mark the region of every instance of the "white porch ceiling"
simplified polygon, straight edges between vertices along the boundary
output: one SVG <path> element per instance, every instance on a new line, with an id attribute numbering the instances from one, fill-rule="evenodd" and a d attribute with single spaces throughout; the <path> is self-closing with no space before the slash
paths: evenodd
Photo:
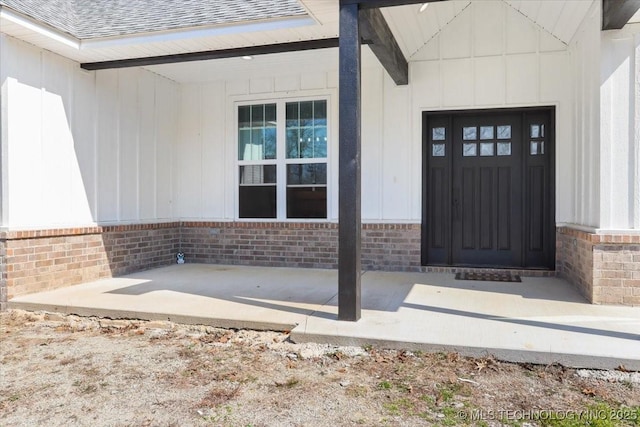
<path id="1" fill-rule="evenodd" d="M 570 42 L 587 13 L 594 1 L 583 0 L 553 1 L 540 0 L 538 1 L 522 0 L 506 0 L 506 3 L 510 5 L 551 34 L 566 44 Z"/>
<path id="2" fill-rule="evenodd" d="M 7 13 L 0 15 L 0 31 L 9 35 L 60 54 L 81 63 L 144 57 L 282 43 L 305 40 L 338 37 L 338 0 L 298 0 L 308 12 L 308 17 L 294 17 L 290 19 L 262 20 L 230 25 L 211 26 L 204 29 L 148 33 L 125 38 L 109 38 L 82 40 L 74 39 L 67 34 L 57 32 L 53 29 L 36 25 L 28 18 L 21 21 L 12 18 Z M 386 8 L 382 11 L 408 60 L 473 2 L 500 1 L 507 4 L 565 44 L 569 43 L 593 2 L 598 0 L 451 0 L 430 4 L 424 12 L 419 12 L 420 4 Z M 178 65 L 185 68 L 184 73 L 169 73 L 174 80 L 187 81 L 195 74 L 187 69 L 194 63 L 186 63 Z M 159 73 L 163 67 L 153 67 Z M 171 70 L 176 67 L 164 67 Z"/>

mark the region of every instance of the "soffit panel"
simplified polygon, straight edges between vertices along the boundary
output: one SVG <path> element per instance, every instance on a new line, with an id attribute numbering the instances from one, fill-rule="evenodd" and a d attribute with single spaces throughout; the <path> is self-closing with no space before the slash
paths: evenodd
<path id="1" fill-rule="evenodd" d="M 241 58 L 229 58 L 147 66 L 143 68 L 180 83 L 204 83 L 218 81 L 247 80 L 258 78 L 272 79 L 276 78 L 291 79 L 299 79 L 301 75 L 307 76 L 325 74 L 338 73 L 338 48 L 329 48 L 327 49 L 282 53 L 256 56 L 251 60 L 245 60 Z M 378 72 L 382 66 L 367 45 L 362 47 L 362 65 L 364 69 L 374 69 Z"/>
<path id="2" fill-rule="evenodd" d="M 568 45 L 594 2 L 598 0 L 505 0 L 505 2 L 564 43 Z"/>
<path id="3" fill-rule="evenodd" d="M 471 0 L 449 0 L 429 4 L 425 11 L 420 12 L 420 5 L 393 7 L 383 9 L 383 13 L 396 37 L 401 48 L 406 57 L 410 58 L 426 44 L 435 37 L 453 20 L 462 14 L 464 10 L 470 6 Z M 473 0 L 474 4 L 478 7 L 491 2 L 501 4 L 505 3 L 557 39 L 568 45 L 595 0 Z"/>
<path id="4" fill-rule="evenodd" d="M 399 45 L 406 57 L 409 58 L 437 34 L 450 22 L 464 10 L 472 2 L 469 0 L 451 0 L 447 1 L 430 3 L 427 8 L 422 12 L 420 12 L 421 4 L 414 5 L 383 8 L 382 12 L 390 27 L 397 39 Z"/>

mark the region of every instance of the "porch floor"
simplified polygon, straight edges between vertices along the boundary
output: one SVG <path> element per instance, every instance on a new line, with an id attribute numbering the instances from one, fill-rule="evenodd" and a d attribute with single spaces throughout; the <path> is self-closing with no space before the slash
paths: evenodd
<path id="1" fill-rule="evenodd" d="M 369 344 L 393 348 L 429 351 L 456 351 L 463 355 L 478 356 L 493 355 L 502 360 L 548 364 L 557 362 L 569 367 L 615 368 L 623 364 L 627 369 L 640 370 L 640 307 L 599 306 L 588 304 L 570 284 L 558 278 L 522 278 L 522 283 L 509 283 L 454 280 L 454 274 L 418 273 L 365 272 L 362 277 L 362 319 L 357 322 L 337 321 L 337 270 L 278 268 L 193 264 L 171 266 L 36 294 L 17 297 L 9 301 L 9 308 L 36 310 L 102 317 L 160 320 L 234 328 L 290 330 L 292 341 L 362 346 Z"/>

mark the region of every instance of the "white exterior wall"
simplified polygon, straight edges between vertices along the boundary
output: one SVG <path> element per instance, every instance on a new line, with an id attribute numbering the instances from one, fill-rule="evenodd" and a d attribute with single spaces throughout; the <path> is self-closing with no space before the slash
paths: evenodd
<path id="1" fill-rule="evenodd" d="M 412 194 L 419 195 L 421 187 L 420 163 L 421 113 L 425 111 L 523 107 L 528 106 L 556 106 L 556 222 L 566 222 L 571 217 L 570 208 L 565 201 L 572 190 L 571 182 L 563 175 L 571 169 L 567 162 L 570 152 L 565 148 L 572 140 L 571 93 L 570 58 L 567 45 L 503 2 L 473 2 L 444 28 L 442 32 L 413 55 L 410 72 L 412 80 L 410 88 L 413 143 L 412 163 L 413 179 Z M 411 207 L 412 218 L 419 219 L 421 208 L 419 198 L 414 198 Z"/>
<path id="2" fill-rule="evenodd" d="M 337 141 L 337 51 L 331 50 L 281 54 L 284 61 L 271 58 L 268 65 L 258 59 L 240 64 L 240 68 L 235 68 L 224 62 L 209 68 L 209 64 L 203 64 L 201 70 L 194 66 L 196 73 L 206 73 L 216 80 L 209 83 L 183 84 L 180 93 L 180 114 L 178 140 L 175 147 L 174 170 L 175 215 L 180 218 L 198 220 L 231 220 L 237 218 L 238 168 L 237 129 L 237 104 L 261 101 L 267 102 L 282 99 L 306 99 L 327 98 L 329 119 L 328 140 L 328 158 L 329 218 L 337 219 L 338 182 L 337 167 L 338 162 Z"/>
<path id="3" fill-rule="evenodd" d="M 600 133 L 601 143 L 600 151 L 602 168 L 600 182 L 602 188 L 600 209 L 601 215 L 600 229 L 610 231 L 640 229 L 640 24 L 629 24 L 621 30 L 601 32 L 601 52 L 602 58 L 600 95 L 601 99 Z"/>
<path id="4" fill-rule="evenodd" d="M 571 65 L 571 83 L 573 88 L 572 111 L 573 121 L 571 142 L 557 148 L 563 151 L 565 162 L 559 162 L 557 166 L 559 181 L 565 182 L 566 190 L 563 194 L 569 215 L 561 222 L 596 229 L 600 223 L 600 125 L 599 121 L 600 109 L 599 103 L 600 95 L 599 87 L 600 81 L 600 35 L 601 19 L 600 2 L 595 2 L 570 43 Z"/>
<path id="5" fill-rule="evenodd" d="M 3 226 L 11 228 L 39 228 L 134 222 L 173 218 L 171 185 L 172 175 L 171 153 L 177 127 L 178 95 L 177 83 L 141 69 L 131 69 L 91 72 L 81 70 L 77 63 L 4 35 L 0 35 L 2 102 L 2 174 Z"/>
<path id="6" fill-rule="evenodd" d="M 575 166 L 573 156 L 573 98 L 570 51 L 567 46 L 505 3 L 485 1 L 472 3 L 423 47 L 410 56 L 410 85 L 396 86 L 367 48 L 363 47 L 362 110 L 362 196 L 363 222 L 421 222 L 422 164 L 422 111 L 500 108 L 528 106 L 556 106 L 557 180 L 557 222 L 574 222 Z M 209 220 L 230 220 L 236 218 L 237 190 L 237 152 L 235 134 L 235 102 L 276 99 L 286 97 L 329 96 L 331 118 L 329 199 L 329 219 L 337 220 L 337 54 L 336 49 L 295 54 L 290 62 L 264 61 L 258 57 L 240 69 L 202 65 L 190 68 L 200 81 L 210 75 L 213 82 L 185 85 L 181 89 L 180 126 L 175 164 L 176 215 L 180 217 Z"/>
<path id="7" fill-rule="evenodd" d="M 337 220 L 338 203 L 337 88 L 338 49 L 265 56 L 230 67 L 238 62 L 215 61 L 206 63 L 173 64 L 169 67 L 188 67 L 196 84 L 179 84 L 140 68 L 91 72 L 82 71 L 76 63 L 6 36 L 0 36 L 0 74 L 2 86 L 2 224 L 12 228 L 73 226 L 98 223 L 121 223 L 177 219 L 232 220 L 237 218 L 237 176 L 236 107 L 238 103 L 316 97 L 329 99 L 329 220 Z M 601 152 L 599 121 L 600 2 L 596 2 L 569 47 L 502 1 L 472 2 L 425 45 L 410 54 L 410 85 L 396 87 L 367 47 L 363 47 L 362 205 L 364 222 L 420 222 L 422 183 L 422 113 L 426 111 L 556 105 L 556 222 L 598 227 L 601 223 L 618 228 L 640 223 L 638 178 L 640 174 L 638 155 L 638 119 L 616 124 L 629 132 L 625 153 L 616 148 Z M 611 88 L 622 91 L 637 75 L 637 54 L 624 71 L 611 74 L 623 78 Z M 600 188 L 612 200 L 625 192 L 635 194 L 626 207 L 612 208 L 600 200 Z M 637 33 L 622 43 L 603 40 L 603 57 L 608 43 L 625 46 L 611 53 L 638 50 Z M 627 169 L 611 168 L 600 175 L 600 155 L 610 156 L 609 165 L 625 157 Z M 630 107 L 639 103 L 636 77 L 636 96 L 629 98 Z M 626 155 L 634 152 L 633 163 Z M 619 186 L 620 176 L 627 187 Z"/>

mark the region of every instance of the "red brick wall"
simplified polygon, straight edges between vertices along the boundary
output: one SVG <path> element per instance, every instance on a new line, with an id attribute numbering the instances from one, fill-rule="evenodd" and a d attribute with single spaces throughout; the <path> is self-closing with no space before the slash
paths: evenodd
<path id="1" fill-rule="evenodd" d="M 596 244 L 593 249 L 594 267 L 593 292 L 595 302 L 607 304 L 616 304 L 640 306 L 640 244 Z"/>
<path id="2" fill-rule="evenodd" d="M 148 224 L 139 225 L 107 227 L 102 236 L 112 275 L 116 276 L 132 272 L 171 264 L 175 262 L 175 256 L 178 249 L 180 238 L 180 222 L 172 223 Z"/>
<path id="3" fill-rule="evenodd" d="M 8 298 L 7 291 L 7 279 L 6 256 L 6 242 L 3 235 L 0 239 L 0 312 L 7 310 L 7 302 Z"/>
<path id="4" fill-rule="evenodd" d="M 6 309 L 6 300 L 15 296 L 49 290 L 173 263 L 178 250 L 185 252 L 187 262 L 227 264 L 325 268 L 337 268 L 338 224 L 328 223 L 199 222 L 170 223 L 49 230 L 10 231 L 0 234 L 0 269 L 5 268 L 4 280 L 0 284 L 0 309 Z M 362 234 L 362 261 L 364 269 L 403 270 L 420 271 L 420 224 L 364 224 Z M 6 247 L 6 257 L 1 256 Z"/>
<path id="5" fill-rule="evenodd" d="M 564 227 L 558 229 L 557 240 L 557 269 L 559 274 L 575 285 L 590 302 L 600 304 L 612 304 L 640 306 L 640 235 L 603 235 L 584 232 Z"/>
<path id="6" fill-rule="evenodd" d="M 590 239 L 590 234 L 585 232 L 564 227 L 558 229 L 557 235 L 556 252 L 556 270 L 559 276 L 563 277 L 578 288 L 578 289 L 586 299 L 593 302 L 593 245 Z"/>
<path id="7" fill-rule="evenodd" d="M 327 268 L 335 268 L 337 264 L 337 225 L 327 223 L 275 223 L 253 222 L 184 222 L 181 231 L 181 249 L 185 254 L 186 262 L 249 265 Z"/>
<path id="8" fill-rule="evenodd" d="M 6 301 L 14 296 L 72 285 L 100 278 L 120 275 L 173 263 L 178 250 L 184 250 L 187 262 L 251 265 L 326 268 L 337 268 L 338 225 L 331 223 L 206 222 L 167 223 L 54 230 L 14 231 L 0 233 L 0 310 L 6 309 Z M 557 273 L 577 286 L 589 301 L 597 303 L 640 305 L 640 236 L 616 235 L 597 235 L 565 227 L 557 229 Z M 420 224 L 364 224 L 362 231 L 362 265 L 365 270 L 452 272 L 474 270 L 454 267 L 421 267 L 420 262 Z M 521 271 L 525 275 L 553 275 L 555 272 Z"/>
<path id="9" fill-rule="evenodd" d="M 84 282 L 168 264 L 173 261 L 179 240 L 179 223 L 100 227 L 48 230 L 16 231 L 5 232 L 3 237 L 6 255 L 6 298 L 77 284 Z"/>
<path id="10" fill-rule="evenodd" d="M 362 232 L 362 263 L 363 269 L 370 270 L 401 271 L 421 271 L 421 224 L 364 224 Z"/>
<path id="11" fill-rule="evenodd" d="M 338 225 L 333 223 L 275 223 L 253 222 L 186 222 L 182 224 L 181 247 L 188 262 L 316 268 L 337 268 Z M 420 270 L 420 224 L 364 224 L 362 231 L 362 265 L 364 269 L 403 270 Z"/>

